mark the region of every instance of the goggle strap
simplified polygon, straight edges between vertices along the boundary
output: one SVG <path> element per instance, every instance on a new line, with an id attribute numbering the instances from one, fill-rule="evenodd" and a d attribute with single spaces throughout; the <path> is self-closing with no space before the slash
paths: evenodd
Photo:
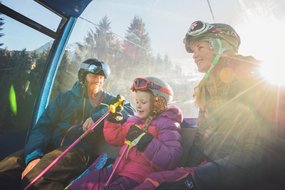
<path id="1" fill-rule="evenodd" d="M 168 88 L 162 87 L 158 90 L 160 91 L 172 96 L 174 95 L 172 93 Z"/>
<path id="2" fill-rule="evenodd" d="M 204 77 L 205 78 L 207 79 L 209 77 L 210 73 L 212 70 L 218 63 L 222 53 L 225 51 L 225 48 L 223 48 L 222 43 L 220 38 L 216 38 L 217 43 L 219 48 L 218 51 L 218 52 L 214 58 L 210 68 L 209 69 L 205 74 Z"/>
<path id="3" fill-rule="evenodd" d="M 91 64 L 84 63 L 84 62 L 80 64 L 80 69 L 84 69 L 88 70 L 88 69 L 90 65 Z"/>

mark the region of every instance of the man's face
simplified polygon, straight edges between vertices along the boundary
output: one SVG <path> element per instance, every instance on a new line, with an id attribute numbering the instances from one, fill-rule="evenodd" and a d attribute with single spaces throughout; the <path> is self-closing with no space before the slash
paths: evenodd
<path id="1" fill-rule="evenodd" d="M 188 43 L 187 46 L 189 46 L 193 52 L 193 58 L 198 68 L 198 71 L 202 73 L 204 73 L 208 71 L 211 65 L 215 55 L 214 54 L 212 50 L 210 49 L 209 42 L 205 41 L 192 41 Z"/>
<path id="2" fill-rule="evenodd" d="M 104 76 L 102 75 L 100 75 L 89 73 L 86 76 L 86 80 L 87 84 L 88 92 L 89 97 L 93 97 L 94 96 L 101 90 L 104 83 Z"/>

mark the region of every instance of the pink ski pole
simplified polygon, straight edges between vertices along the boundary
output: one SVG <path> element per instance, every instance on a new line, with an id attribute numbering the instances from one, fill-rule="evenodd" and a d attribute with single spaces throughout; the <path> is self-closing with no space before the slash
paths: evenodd
<path id="1" fill-rule="evenodd" d="M 117 106 L 123 104 L 124 98 L 120 96 L 118 100 L 119 101 L 114 104 L 109 106 L 109 110 L 100 118 L 89 128 L 77 139 L 69 146 L 68 146 L 66 150 L 64 151 L 54 160 L 37 176 L 23 189 L 26 190 L 27 190 L 36 182 L 52 167 L 61 159 L 65 156 L 70 149 L 71 149 L 78 143 L 88 134 L 103 120 L 111 113 L 115 113 Z"/>
<path id="2" fill-rule="evenodd" d="M 128 145 L 126 146 L 125 147 L 120 157 L 119 158 L 119 159 L 113 169 L 106 183 L 105 182 L 105 186 L 106 188 L 109 184 L 112 178 L 120 163 L 122 159 L 125 155 L 129 147 Z"/>
<path id="3" fill-rule="evenodd" d="M 106 188 L 109 184 L 116 170 L 117 170 L 118 166 L 120 163 L 122 159 L 125 155 L 128 150 L 129 149 L 130 149 L 137 145 L 137 144 L 140 140 L 142 137 L 143 135 L 144 137 L 145 133 L 141 133 L 143 134 L 140 134 L 137 138 L 132 141 L 127 140 L 124 142 L 128 145 L 126 146 L 125 147 L 120 157 L 119 158 L 119 159 L 113 169 L 106 183 L 105 182 L 105 186 Z"/>
<path id="4" fill-rule="evenodd" d="M 103 120 L 109 115 L 110 111 L 109 110 L 100 118 L 77 139 L 69 146 L 55 159 L 39 174 L 23 189 L 26 190 L 28 189 L 36 182 L 49 170 L 61 159 L 65 156 L 70 149 L 71 149 L 78 143 L 88 134 Z"/>

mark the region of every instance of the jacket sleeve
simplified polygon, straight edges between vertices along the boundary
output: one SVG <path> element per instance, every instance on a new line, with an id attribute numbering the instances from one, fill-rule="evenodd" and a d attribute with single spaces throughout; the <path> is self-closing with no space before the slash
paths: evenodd
<path id="1" fill-rule="evenodd" d="M 55 100 L 51 101 L 40 118 L 36 124 L 32 129 L 29 135 L 28 140 L 26 144 L 24 149 L 25 155 L 25 163 L 27 164 L 32 160 L 42 157 L 45 153 L 45 150 L 51 138 L 53 128 L 56 124 L 60 116 L 61 110 L 64 106 L 62 104 L 64 100 L 63 94 L 59 94 L 56 98 Z"/>
<path id="2" fill-rule="evenodd" d="M 180 125 L 179 123 L 172 120 L 166 119 L 162 125 L 163 126 L 159 131 L 159 137 L 157 138 L 153 138 L 151 142 L 148 145 L 144 152 L 144 154 L 149 161 L 159 170 L 162 170 L 171 169 L 175 168 L 178 164 L 182 155 L 182 141 L 180 133 Z"/>
<path id="3" fill-rule="evenodd" d="M 103 134 L 104 132 L 104 137 L 107 143 L 108 143 L 115 146 L 123 146 L 126 135 L 129 128 L 129 126 L 126 121 L 126 123 L 124 125 L 116 123 L 113 123 L 107 120 L 105 120 L 104 123 Z"/>

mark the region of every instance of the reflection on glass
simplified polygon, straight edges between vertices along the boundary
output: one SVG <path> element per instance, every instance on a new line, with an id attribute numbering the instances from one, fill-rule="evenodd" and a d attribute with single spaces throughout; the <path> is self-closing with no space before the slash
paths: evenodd
<path id="1" fill-rule="evenodd" d="M 8 7 L 33 20 L 54 31 L 56 31 L 59 24 L 61 20 L 61 17 L 50 11 L 36 2 L 37 1 L 27 0 L 20 0 L 22 1 L 16 0 L 1 0 L 1 3 Z"/>
<path id="2" fill-rule="evenodd" d="M 39 94 L 40 86 L 48 55 L 53 41 L 51 38 L 47 37 L 40 33 L 2 14 L 0 14 L 0 17 L 3 24 L 0 24 L 1 31 L 0 42 L 0 101 L 0 133 L 3 132 L 7 133 L 9 131 L 19 132 L 22 130 L 26 130 L 30 127 L 33 115 L 33 109 Z"/>
<path id="3" fill-rule="evenodd" d="M 274 64 L 274 72 L 282 70 L 278 64 L 281 59 L 284 41 L 281 37 L 284 32 L 284 13 L 285 3 L 277 0 L 255 0 L 248 2 L 244 0 L 237 1 L 220 0 L 211 3 L 211 10 L 206 1 L 198 3 L 190 1 L 180 1 L 176 3 L 170 0 L 156 1 L 145 1 L 141 2 L 131 1 L 118 2 L 114 0 L 108 1 L 93 1 L 79 18 L 72 34 L 60 67 L 54 87 L 53 97 L 60 91 L 70 88 L 77 78 L 78 64 L 83 60 L 90 57 L 96 57 L 108 63 L 113 71 L 104 88 L 116 94 L 121 94 L 131 101 L 129 90 L 130 83 L 136 76 L 155 76 L 160 77 L 172 85 L 175 93 L 174 103 L 181 107 L 186 117 L 197 117 L 197 110 L 192 99 L 193 90 L 201 78 L 197 70 L 191 54 L 187 54 L 182 41 L 189 26 L 194 20 L 202 20 L 208 22 L 225 22 L 236 28 L 241 37 L 242 41 L 240 49 L 242 54 L 250 54 L 263 61 L 264 65 Z M 255 46 L 262 42 L 263 46 Z"/>

